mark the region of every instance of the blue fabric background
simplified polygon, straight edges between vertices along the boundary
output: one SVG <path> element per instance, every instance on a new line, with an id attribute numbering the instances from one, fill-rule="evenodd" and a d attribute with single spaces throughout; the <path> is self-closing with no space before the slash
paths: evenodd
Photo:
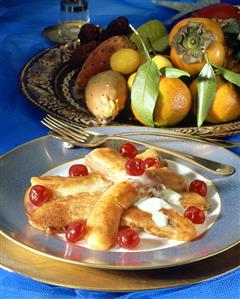
<path id="1" fill-rule="evenodd" d="M 30 103 L 21 93 L 19 86 L 19 75 L 23 66 L 30 58 L 53 44 L 45 39 L 41 33 L 43 28 L 57 23 L 59 14 L 59 0 L 0 0 L 0 155 L 27 141 L 47 134 L 47 129 L 39 123 L 44 114 Z M 135 292 L 126 294 L 120 293 L 103 293 L 61 288 L 34 281 L 15 273 L 0 269 L 0 298 L 9 299 L 19 298 L 34 299 L 61 298 L 65 299 L 72 298 L 162 298 L 240 298 L 240 270 L 213 280 L 193 286 L 144 292 Z M 153 5 L 150 0 L 90 0 L 90 12 L 91 22 L 105 26 L 118 15 L 126 15 L 135 27 L 152 18 L 158 18 L 164 21 L 174 15 L 177 11 L 166 8 L 160 8 Z M 228 139 L 235 140 L 240 140 L 240 136 L 235 136 Z M 233 150 L 240 155 L 240 148 Z M 239 0 L 230 2 L 236 4 Z"/>
<path id="2" fill-rule="evenodd" d="M 68 299 L 72 298 L 81 299 L 116 299 L 114 298 L 123 299 L 143 299 L 147 298 L 152 299 L 159 299 L 157 298 L 166 299 L 174 298 L 181 299 L 204 299 L 211 298 L 224 299 L 228 298 L 235 299 L 239 299 L 240 291 L 240 286 L 239 282 L 240 274 L 239 270 L 215 279 L 199 284 L 193 286 L 159 290 L 127 293 L 113 293 L 88 291 L 69 289 L 45 284 L 26 278 L 15 273 L 9 273 L 3 270 L 0 270 L 0 281 L 1 285 L 0 294 L 0 298 L 9 299 L 17 299 L 21 298 L 28 299 L 50 299 L 57 298 Z"/>

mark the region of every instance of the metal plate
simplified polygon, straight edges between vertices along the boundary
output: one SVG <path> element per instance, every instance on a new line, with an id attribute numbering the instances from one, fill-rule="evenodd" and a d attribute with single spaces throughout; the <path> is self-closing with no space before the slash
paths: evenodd
<path id="1" fill-rule="evenodd" d="M 187 286 L 208 280 L 215 277 L 220 276 L 240 267 L 240 244 L 222 253 L 207 259 L 188 265 L 164 269 L 159 269 L 139 271 L 124 271 L 108 270 L 89 268 L 58 261 L 38 254 L 30 251 L 20 246 L 6 238 L 0 235 L 1 249 L 0 258 L 2 266 L 6 268 L 36 280 L 49 284 L 72 288 L 76 288 L 95 291 L 107 291 L 120 292 L 138 291 L 168 288 L 180 286 Z"/>
<path id="2" fill-rule="evenodd" d="M 69 122 L 80 124 L 85 127 L 98 126 L 102 125 L 86 108 L 84 100 L 84 95 L 76 89 L 75 82 L 78 70 L 69 66 L 69 59 L 79 43 L 76 39 L 75 41 L 48 49 L 40 53 L 31 59 L 25 66 L 21 73 L 20 82 L 24 94 L 31 102 L 44 111 Z M 169 129 L 187 134 L 209 136 L 228 136 L 240 133 L 240 119 L 233 122 L 215 125 L 205 125 L 200 128 L 196 127 L 196 120 L 188 119 L 177 126 Z M 136 125 L 141 126 L 136 122 L 131 114 L 129 107 L 126 107 L 114 121 L 108 125 Z"/>
<path id="3" fill-rule="evenodd" d="M 83 21 L 79 20 L 81 21 L 65 21 L 64 24 L 59 24 L 51 26 L 46 27 L 43 31 L 43 35 L 49 40 L 58 43 L 64 43 L 72 41 L 77 39 L 81 26 L 85 24 L 86 22 L 87 21 Z M 63 29 L 63 25 L 64 27 L 64 35 L 61 33 Z"/>
<path id="4" fill-rule="evenodd" d="M 220 216 L 214 224 L 207 232 L 195 241 L 164 249 L 153 248 L 147 251 L 121 252 L 99 252 L 86 248 L 81 247 L 81 252 L 78 245 L 67 246 L 64 241 L 48 235 L 31 227 L 28 223 L 23 210 L 23 196 L 32 175 L 41 175 L 64 163 L 78 159 L 84 156 L 90 150 L 85 148 L 68 150 L 64 148 L 62 142 L 48 137 L 38 139 L 19 147 L 5 155 L 0 160 L 1 173 L 5 175 L 0 180 L 1 197 L 0 226 L 3 234 L 17 243 L 43 255 L 52 257 L 59 260 L 92 267 L 120 269 L 141 269 L 167 267 L 189 263 L 206 258 L 226 250 L 239 242 L 239 235 L 236 229 L 239 219 L 240 202 L 236 200 L 236 194 L 239 194 L 239 183 L 240 161 L 238 157 L 223 148 L 210 144 L 195 142 L 188 142 L 176 139 L 162 138 L 147 137 L 143 139 L 149 143 L 158 144 L 173 149 L 177 147 L 180 151 L 201 156 L 210 159 L 215 160 L 221 156 L 221 162 L 232 165 L 236 168 L 236 173 L 229 177 L 214 176 L 194 167 L 188 168 L 189 164 L 183 167 L 193 173 L 197 172 L 215 185 L 220 195 L 222 207 Z M 101 133 L 114 133 L 127 131 L 128 127 L 94 128 Z M 179 159 L 172 159 L 179 164 Z M 117 147 L 118 144 L 111 144 Z"/>

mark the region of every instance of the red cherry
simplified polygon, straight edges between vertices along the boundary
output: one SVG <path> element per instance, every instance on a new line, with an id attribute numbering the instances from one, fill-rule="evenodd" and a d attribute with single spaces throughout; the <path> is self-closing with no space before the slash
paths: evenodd
<path id="1" fill-rule="evenodd" d="M 202 210 L 198 208 L 193 206 L 189 206 L 186 210 L 184 214 L 185 217 L 189 219 L 195 224 L 200 224 L 204 223 L 205 219 L 205 215 L 203 211 Z"/>
<path id="2" fill-rule="evenodd" d="M 33 205 L 37 206 L 41 206 L 45 203 L 50 200 L 52 196 L 51 191 L 44 186 L 42 185 L 33 185 L 35 186 L 31 187 L 29 194 L 29 198 Z"/>
<path id="3" fill-rule="evenodd" d="M 207 193 L 207 187 L 206 183 L 200 180 L 196 179 L 197 180 L 192 181 L 189 187 L 189 191 L 191 192 L 195 192 L 201 195 L 201 196 L 205 196 Z"/>
<path id="4" fill-rule="evenodd" d="M 134 158 L 138 153 L 138 151 L 134 145 L 130 143 L 124 143 L 120 148 L 120 153 L 124 156 L 122 157 Z"/>
<path id="5" fill-rule="evenodd" d="M 65 233 L 66 240 L 72 243 L 74 243 L 80 240 L 85 236 L 86 232 L 86 226 L 84 222 L 80 221 L 76 221 L 67 225 Z"/>
<path id="6" fill-rule="evenodd" d="M 152 167 L 160 168 L 161 166 L 161 164 L 157 159 L 150 157 L 146 159 L 145 159 L 143 163 L 144 163 L 144 168 L 146 169 Z"/>
<path id="7" fill-rule="evenodd" d="M 86 166 L 82 164 L 74 164 L 76 165 L 72 165 L 69 169 L 69 176 L 73 177 L 74 176 L 84 176 L 88 175 L 88 170 Z"/>
<path id="8" fill-rule="evenodd" d="M 116 242 L 120 247 L 127 249 L 132 249 L 136 247 L 140 242 L 140 238 L 138 233 L 136 231 L 129 228 L 125 229 L 123 229 L 119 231 L 117 235 Z"/>
<path id="9" fill-rule="evenodd" d="M 139 176 L 143 174 L 145 170 L 143 161 L 141 159 L 133 158 L 131 159 L 129 159 L 125 164 L 125 168 L 128 175 L 135 176 Z"/>

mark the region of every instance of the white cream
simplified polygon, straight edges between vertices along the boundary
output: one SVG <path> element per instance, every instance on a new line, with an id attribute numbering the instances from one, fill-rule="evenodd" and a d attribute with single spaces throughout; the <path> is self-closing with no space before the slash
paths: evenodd
<path id="1" fill-rule="evenodd" d="M 162 209 L 162 208 L 171 209 L 171 206 L 164 200 L 160 198 L 154 197 L 149 198 L 143 197 L 145 198 L 142 198 L 133 205 L 137 206 L 140 209 L 147 212 L 151 213 L 156 212 Z"/>
<path id="2" fill-rule="evenodd" d="M 180 213 L 184 210 L 180 202 L 182 195 L 170 189 L 164 188 L 164 185 L 162 190 L 154 197 L 148 198 L 150 197 L 144 197 L 135 203 L 135 206 L 144 211 L 152 214 L 152 219 L 159 227 L 163 227 L 167 225 L 168 223 L 168 216 L 164 214 L 161 210 L 162 209 L 175 209 Z"/>
<path id="3" fill-rule="evenodd" d="M 166 216 L 163 212 L 159 211 L 163 208 L 167 209 L 171 209 L 171 207 L 166 201 L 161 198 L 153 197 L 149 198 L 143 197 L 145 198 L 142 198 L 134 204 L 135 206 L 144 211 L 152 214 L 152 219 L 159 227 L 163 227 L 167 225 L 168 223 L 168 216 Z"/>
<path id="4" fill-rule="evenodd" d="M 122 174 L 118 174 L 118 176 L 116 180 L 115 181 L 119 182 L 127 180 L 130 180 L 136 183 L 138 186 L 139 193 L 143 195 L 141 196 L 150 195 L 156 197 L 160 197 L 160 192 L 165 189 L 166 189 L 165 185 L 158 183 L 160 184 L 156 184 L 156 182 L 144 173 L 143 175 L 139 176 L 132 176 L 128 175 L 125 173 L 120 173 Z"/>
<path id="5" fill-rule="evenodd" d="M 167 225 L 168 223 L 168 219 L 170 218 L 161 211 L 157 212 L 152 213 L 152 219 L 159 227 L 163 227 Z"/>
<path id="6" fill-rule="evenodd" d="M 170 189 L 165 189 L 161 191 L 160 196 L 168 202 L 168 203 L 176 206 L 181 205 L 180 200 L 182 196 L 182 195 Z"/>

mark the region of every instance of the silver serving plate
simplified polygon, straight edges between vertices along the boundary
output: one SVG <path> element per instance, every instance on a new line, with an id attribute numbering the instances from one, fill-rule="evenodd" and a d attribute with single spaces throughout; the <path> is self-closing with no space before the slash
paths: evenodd
<path id="1" fill-rule="evenodd" d="M 24 213 L 23 198 L 31 177 L 46 174 L 62 173 L 66 170 L 66 166 L 89 153 L 89 149 L 85 148 L 66 149 L 61 141 L 46 136 L 23 145 L 9 152 L 0 159 L 0 172 L 1 176 L 0 183 L 0 201 L 1 205 L 0 214 L 0 229 L 2 234 L 16 243 L 38 254 L 69 263 L 97 268 L 114 269 L 120 270 L 125 269 L 148 269 L 163 268 L 191 263 L 215 255 L 228 249 L 240 242 L 238 227 L 239 223 L 240 203 L 238 199 L 240 191 L 239 179 L 240 169 L 240 159 L 234 154 L 224 148 L 209 144 L 168 138 L 142 137 L 144 141 L 174 149 L 177 148 L 184 152 L 213 160 L 220 156 L 223 163 L 234 165 L 236 169 L 236 173 L 230 177 L 218 177 L 184 163 L 176 158 L 172 159 L 170 163 L 173 167 L 177 167 L 178 171 L 186 176 L 189 181 L 195 178 L 201 178 L 205 180 L 209 187 L 208 199 L 212 204 L 212 211 L 218 210 L 212 219 L 213 223 L 208 227 L 207 231 L 192 242 L 181 243 L 161 248 L 159 241 L 149 242 L 144 241 L 140 250 L 129 251 L 123 250 L 113 250 L 105 252 L 97 251 L 87 248 L 84 244 L 76 245 L 70 245 L 60 238 L 53 235 L 49 235 L 30 226 Z M 112 134 L 127 131 L 129 127 L 103 127 L 94 129 L 100 132 Z M 109 143 L 109 145 L 119 147 L 119 143 Z M 159 130 L 146 128 L 144 130 Z M 145 128 L 139 128 L 142 132 Z"/>

